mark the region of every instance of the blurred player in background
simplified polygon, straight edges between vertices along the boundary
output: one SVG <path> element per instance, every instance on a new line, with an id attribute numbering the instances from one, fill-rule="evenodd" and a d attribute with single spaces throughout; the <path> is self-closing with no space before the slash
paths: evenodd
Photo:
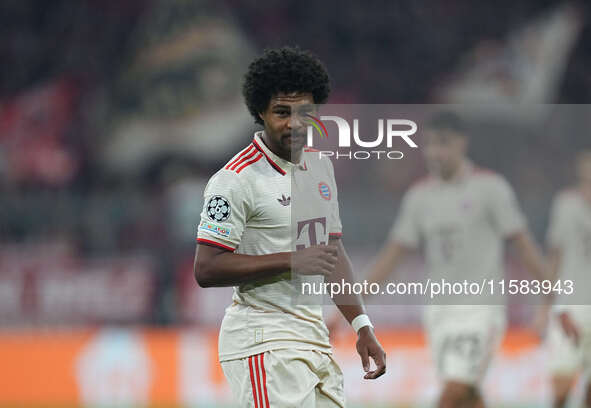
<path id="1" fill-rule="evenodd" d="M 532 240 L 512 189 L 503 177 L 490 171 L 479 169 L 467 157 L 468 138 L 461 119 L 453 113 L 440 113 L 431 118 L 424 130 L 424 155 L 430 175 L 409 189 L 403 198 L 400 212 L 390 234 L 390 239 L 382 249 L 368 276 L 370 282 L 384 282 L 409 251 L 423 247 L 430 278 L 461 282 L 465 280 L 479 282 L 485 279 L 499 280 L 503 278 L 503 250 L 505 238 L 514 243 L 526 267 L 539 279 L 544 279 L 540 252 Z M 478 298 L 469 303 L 465 297 L 456 303 L 447 298 L 448 305 L 426 307 L 424 321 L 437 372 L 444 383 L 438 406 L 444 408 L 485 407 L 479 389 L 479 385 L 504 334 L 506 323 L 505 308 L 501 305 L 477 305 Z"/>
<path id="2" fill-rule="evenodd" d="M 297 48 L 286 48 L 267 51 L 249 66 L 243 89 L 247 107 L 257 123 L 264 127 L 264 131 L 255 133 L 252 143 L 238 153 L 210 179 L 205 191 L 205 203 L 199 227 L 195 260 L 195 276 L 201 286 L 234 286 L 233 302 L 226 310 L 219 336 L 219 355 L 223 370 L 233 392 L 242 407 L 344 407 L 343 375 L 332 357 L 327 328 L 323 320 L 321 305 L 304 305 L 294 301 L 299 296 L 291 265 L 296 265 L 302 281 L 323 275 L 326 281 L 352 281 L 351 265 L 341 241 L 341 225 L 332 163 L 304 149 L 306 129 L 301 119 L 314 112 L 314 104 L 325 103 L 329 93 L 329 76 L 318 58 Z M 360 297 L 346 299 L 337 307 L 358 333 L 357 349 L 361 357 L 366 379 L 374 379 L 385 373 L 385 354 L 375 336 Z M 305 214 L 299 213 L 295 216 L 297 224 L 296 252 L 292 240 L 292 198 L 297 194 L 306 198 Z M 370 356 L 378 367 L 370 372 Z"/>
<path id="3" fill-rule="evenodd" d="M 588 283 L 591 269 L 591 149 L 579 154 L 576 161 L 578 184 L 573 188 L 560 193 L 554 201 L 548 234 L 548 254 L 553 276 L 561 281 L 570 279 L 580 286 Z M 554 395 L 554 407 L 565 407 L 571 390 L 581 369 L 588 371 L 591 367 L 591 307 L 583 305 L 560 305 L 562 299 L 558 297 L 550 318 L 548 341 L 550 352 L 550 366 L 552 375 Z M 585 399 L 586 407 L 591 407 L 591 384 L 587 384 Z M 568 299 L 564 299 L 564 303 L 568 303 Z"/>

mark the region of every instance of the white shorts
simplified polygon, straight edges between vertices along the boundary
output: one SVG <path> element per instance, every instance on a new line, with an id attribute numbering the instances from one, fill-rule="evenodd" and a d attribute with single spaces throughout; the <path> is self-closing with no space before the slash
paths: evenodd
<path id="1" fill-rule="evenodd" d="M 489 310 L 482 309 L 478 311 L 471 310 L 459 311 L 455 309 L 451 311 L 439 310 L 428 312 L 426 318 L 426 329 L 432 355 L 438 375 L 444 381 L 454 381 L 471 385 L 478 385 L 482 380 L 505 334 L 506 322 L 505 312 L 503 308 L 493 307 Z M 473 305 L 468 307 L 474 309 Z"/>
<path id="2" fill-rule="evenodd" d="M 229 383 L 235 398 L 240 403 L 240 408 L 267 408 L 271 407 L 294 408 L 326 408 L 345 407 L 342 372 L 331 355 L 311 350 L 278 349 L 245 358 L 227 361 L 221 363 L 224 374 Z"/>
<path id="3" fill-rule="evenodd" d="M 552 374 L 556 376 L 572 376 L 577 374 L 581 370 L 589 371 L 591 368 L 591 329 L 582 325 L 578 325 L 581 332 L 581 338 L 578 345 L 564 333 L 558 318 L 557 314 L 552 314 L 549 324 L 547 340 L 546 344 L 549 357 L 549 369 Z"/>

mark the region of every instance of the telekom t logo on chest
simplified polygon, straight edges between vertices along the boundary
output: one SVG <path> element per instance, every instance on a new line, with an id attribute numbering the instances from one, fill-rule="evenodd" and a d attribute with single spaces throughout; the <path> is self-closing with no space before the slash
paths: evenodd
<path id="1" fill-rule="evenodd" d="M 317 235 L 316 228 L 316 224 L 319 224 L 323 229 L 323 234 L 326 234 L 326 217 L 320 217 L 318 218 L 310 219 L 297 222 L 297 235 L 296 239 L 300 239 L 302 235 L 302 232 L 307 225 L 307 227 L 309 246 L 322 245 L 326 244 L 326 242 L 320 242 Z M 301 250 L 307 247 L 304 243 L 296 245 L 296 250 Z"/>
<path id="2" fill-rule="evenodd" d="M 338 116 L 321 116 L 318 118 L 311 115 L 306 115 L 307 119 L 304 121 L 307 125 L 307 147 L 314 147 L 314 129 L 319 134 L 321 138 L 328 138 L 328 132 L 326 126 L 326 121 L 332 121 L 337 126 L 338 134 L 338 148 L 351 148 L 352 142 L 358 147 L 365 149 L 372 149 L 383 146 L 383 150 L 329 151 L 331 150 L 319 151 L 319 156 L 334 156 L 336 159 L 343 158 L 362 160 L 371 158 L 372 156 L 377 158 L 400 159 L 404 158 L 404 153 L 397 150 L 392 150 L 395 138 L 399 138 L 403 141 L 411 148 L 417 148 L 418 146 L 411 138 L 417 131 L 417 125 L 414 121 L 406 119 L 377 119 L 377 136 L 372 140 L 363 140 L 359 133 L 359 119 L 353 119 L 353 130 L 351 133 L 351 126 L 347 120 Z"/>

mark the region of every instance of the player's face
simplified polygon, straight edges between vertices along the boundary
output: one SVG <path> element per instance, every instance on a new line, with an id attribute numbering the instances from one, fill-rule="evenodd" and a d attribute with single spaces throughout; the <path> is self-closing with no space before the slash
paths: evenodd
<path id="1" fill-rule="evenodd" d="M 272 97 L 266 110 L 260 113 L 260 117 L 264 121 L 265 135 L 265 141 L 271 151 L 283 158 L 290 160 L 292 152 L 299 152 L 305 146 L 307 126 L 304 121 L 306 114 L 315 114 L 315 107 L 312 93 L 296 93 L 287 94 L 280 93 Z"/>
<path id="2" fill-rule="evenodd" d="M 465 137 L 451 130 L 438 130 L 430 129 L 425 131 L 426 141 L 427 142 L 423 151 L 428 169 L 444 178 L 451 178 L 460 167 L 464 159 L 467 145 Z"/>

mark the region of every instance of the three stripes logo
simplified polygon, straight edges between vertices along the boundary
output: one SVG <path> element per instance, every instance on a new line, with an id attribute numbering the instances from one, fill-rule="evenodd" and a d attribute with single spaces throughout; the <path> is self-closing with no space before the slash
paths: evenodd
<path id="1" fill-rule="evenodd" d="M 263 153 L 260 151 L 251 143 L 248 147 L 243 150 L 237 157 L 225 166 L 225 169 L 228 170 L 234 171 L 239 174 L 245 168 L 261 159 L 263 157 Z"/>
<path id="2" fill-rule="evenodd" d="M 248 357 L 249 372 L 250 376 L 250 381 L 252 389 L 252 395 L 254 403 L 254 408 L 270 408 L 269 399 L 267 388 L 266 373 L 264 362 L 264 353 Z"/>
<path id="3" fill-rule="evenodd" d="M 244 149 L 229 163 L 224 167 L 225 169 L 239 173 L 247 167 L 258 161 L 264 156 L 271 166 L 278 172 L 283 175 L 287 173 L 270 158 L 260 145 L 259 145 L 255 139 L 251 144 Z"/>

